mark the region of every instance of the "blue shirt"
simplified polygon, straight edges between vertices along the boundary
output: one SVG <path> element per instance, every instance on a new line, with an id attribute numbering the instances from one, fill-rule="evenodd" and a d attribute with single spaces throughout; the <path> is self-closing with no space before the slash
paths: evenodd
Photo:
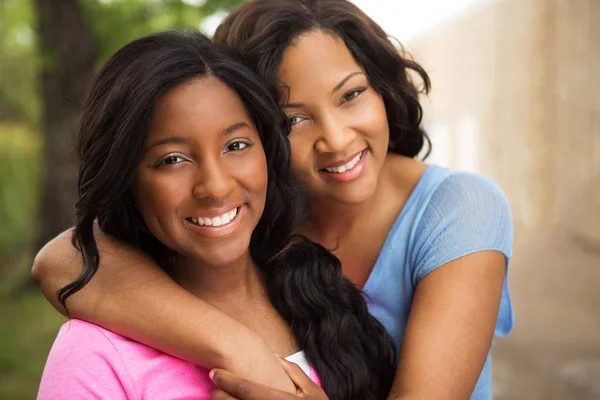
<path id="1" fill-rule="evenodd" d="M 371 313 L 383 324 L 394 340 L 399 351 L 407 322 L 415 289 L 421 279 L 437 268 L 464 255 L 485 250 L 495 250 L 504 254 L 508 263 L 512 255 L 513 223 L 508 203 L 502 191 L 488 179 L 471 173 L 459 172 L 437 166 L 428 166 L 389 232 L 381 252 L 363 289 Z M 495 329 L 495 336 L 504 337 L 512 330 L 513 316 L 506 278 L 505 278 L 500 307 Z M 492 398 L 491 356 L 490 352 L 470 400 L 486 400 Z"/>

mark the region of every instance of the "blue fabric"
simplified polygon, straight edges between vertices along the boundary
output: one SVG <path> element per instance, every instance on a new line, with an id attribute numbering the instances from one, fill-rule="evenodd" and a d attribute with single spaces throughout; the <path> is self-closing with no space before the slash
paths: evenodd
<path id="1" fill-rule="evenodd" d="M 374 267 L 363 289 L 371 312 L 385 327 L 394 339 L 398 350 L 401 344 L 409 314 L 413 295 L 418 282 L 435 269 L 462 256 L 478 251 L 495 250 L 504 254 L 508 263 L 512 255 L 513 231 L 513 222 L 508 204 L 502 191 L 488 179 L 471 173 L 459 172 L 437 166 L 429 166 L 416 186 L 389 233 Z M 513 325 L 513 314 L 507 284 L 505 277 L 500 308 L 495 329 L 495 336 L 501 337 L 510 333 Z M 491 364 L 491 351 L 470 399 L 475 400 L 492 399 Z"/>

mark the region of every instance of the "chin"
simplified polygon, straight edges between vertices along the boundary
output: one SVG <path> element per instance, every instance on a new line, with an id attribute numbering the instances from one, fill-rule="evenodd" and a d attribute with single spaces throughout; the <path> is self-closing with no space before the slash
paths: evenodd
<path id="1" fill-rule="evenodd" d="M 197 255 L 194 258 L 198 259 L 201 263 L 208 266 L 217 267 L 224 267 L 238 262 L 245 257 L 248 253 L 248 247 L 242 251 L 207 251 Z"/>
<path id="2" fill-rule="evenodd" d="M 217 243 L 213 246 L 202 246 L 203 248 L 197 250 L 198 256 L 205 264 L 217 267 L 230 265 L 241 260 L 249 256 L 250 252 L 249 251 L 250 237 L 239 237 L 228 243 Z"/>
<path id="3" fill-rule="evenodd" d="M 372 193 L 360 193 L 356 193 L 342 194 L 336 193 L 329 196 L 330 200 L 340 204 L 347 205 L 358 205 L 366 201 L 371 197 Z"/>
<path id="4" fill-rule="evenodd" d="M 377 184 L 367 181 L 348 186 L 337 190 L 331 190 L 324 194 L 331 201 L 346 205 L 358 205 L 370 199 L 375 193 Z"/>

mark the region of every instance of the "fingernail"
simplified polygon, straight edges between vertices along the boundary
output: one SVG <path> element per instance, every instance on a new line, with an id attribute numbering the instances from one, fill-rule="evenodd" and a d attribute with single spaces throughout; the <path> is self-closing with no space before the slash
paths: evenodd
<path id="1" fill-rule="evenodd" d="M 214 378 L 215 372 L 215 370 L 211 370 L 209 373 L 209 377 L 214 384 L 215 382 Z"/>

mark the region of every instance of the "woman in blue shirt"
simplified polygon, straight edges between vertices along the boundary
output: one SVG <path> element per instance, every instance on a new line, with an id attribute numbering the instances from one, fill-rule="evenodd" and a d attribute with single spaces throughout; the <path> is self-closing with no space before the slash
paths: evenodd
<path id="1" fill-rule="evenodd" d="M 493 337 L 509 334 L 513 322 L 505 275 L 512 250 L 512 218 L 504 195 L 493 183 L 479 176 L 427 165 L 415 158 L 429 140 L 420 126 L 421 112 L 414 76 L 418 76 L 427 92 L 430 82 L 424 70 L 409 58 L 403 57 L 378 25 L 347 0 L 296 1 L 292 0 L 258 0 L 245 4 L 231 14 L 218 29 L 214 39 L 228 45 L 261 76 L 289 118 L 294 173 L 307 197 L 306 218 L 296 231 L 332 250 L 342 262 L 344 274 L 365 292 L 371 313 L 380 320 L 395 340 L 399 351 L 397 374 L 389 398 L 491 399 L 491 346 Z M 91 283 L 68 299 L 70 313 L 149 345 L 207 367 L 218 367 L 214 378 L 220 386 L 239 398 L 294 398 L 285 375 L 258 339 L 215 309 L 187 294 L 145 257 L 111 237 L 101 238 L 101 267 Z M 34 274 L 47 297 L 59 310 L 63 308 L 54 293 L 75 279 L 80 265 L 65 233 L 46 246 L 35 259 Z M 296 387 L 305 399 L 311 388 Z M 268 390 L 264 384 L 283 391 Z M 230 398 L 223 392 L 214 395 Z M 64 301 L 64 289 L 58 296 Z"/>

